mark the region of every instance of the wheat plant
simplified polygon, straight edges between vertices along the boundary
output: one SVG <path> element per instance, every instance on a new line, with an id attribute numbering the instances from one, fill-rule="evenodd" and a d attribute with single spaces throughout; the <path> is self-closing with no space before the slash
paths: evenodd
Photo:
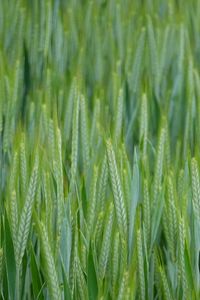
<path id="1" fill-rule="evenodd" d="M 43 299 L 92 300 L 112 300 L 200 299 L 200 136 L 200 2 L 195 0 L 186 1 L 182 0 L 84 0 L 0 0 L 0 299 L 7 300 Z"/>

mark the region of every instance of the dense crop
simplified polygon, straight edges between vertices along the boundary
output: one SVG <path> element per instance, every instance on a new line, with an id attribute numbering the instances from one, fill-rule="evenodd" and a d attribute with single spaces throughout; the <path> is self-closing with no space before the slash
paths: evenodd
<path id="1" fill-rule="evenodd" d="M 200 299 L 199 253 L 200 249 L 200 81 L 200 1 L 190 0 L 98 0 L 94 1 L 66 0 L 0 0 L 0 289 L 1 299 L 84 299 L 120 299 L 124 300 L 133 299 L 149 300 L 158 299 Z"/>

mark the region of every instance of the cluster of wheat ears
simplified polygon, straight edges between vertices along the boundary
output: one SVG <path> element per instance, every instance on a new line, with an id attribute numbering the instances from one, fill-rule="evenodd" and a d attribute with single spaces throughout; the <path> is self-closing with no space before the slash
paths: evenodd
<path id="1" fill-rule="evenodd" d="M 0 0 L 0 298 L 4 300 L 48 299 L 57 300 L 98 300 L 111 299 L 116 300 L 142 299 L 187 300 L 200 299 L 200 274 L 199 270 L 200 236 L 200 10 L 200 0 L 144 0 Z"/>

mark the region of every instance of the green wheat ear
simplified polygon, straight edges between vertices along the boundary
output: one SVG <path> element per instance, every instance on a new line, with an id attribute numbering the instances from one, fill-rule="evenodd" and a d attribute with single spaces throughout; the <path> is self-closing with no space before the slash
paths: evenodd
<path id="1" fill-rule="evenodd" d="M 118 300 L 122 300 L 125 299 L 126 295 L 127 296 L 128 278 L 128 272 L 125 272 L 123 275 L 119 290 L 119 293 L 117 298 Z"/>
<path id="2" fill-rule="evenodd" d="M 114 198 L 115 207 L 117 219 L 118 224 L 120 233 L 125 240 L 127 236 L 127 218 L 123 193 L 121 183 L 117 166 L 115 154 L 110 140 L 108 140 L 106 144 L 107 150 L 108 163 L 109 167 L 111 181 Z"/>
<path id="3" fill-rule="evenodd" d="M 167 276 L 165 269 L 163 265 L 163 263 L 161 255 L 159 251 L 160 251 L 160 249 L 156 249 L 155 255 L 157 256 L 155 257 L 156 263 L 156 270 L 158 276 L 160 276 L 156 279 L 158 279 L 157 285 L 158 283 L 159 292 L 160 296 L 167 300 L 172 299 L 174 299 L 173 298 L 170 287 Z M 162 285 L 159 286 L 159 284 L 160 284 Z"/>
<path id="4" fill-rule="evenodd" d="M 40 227 L 39 236 L 41 243 L 42 250 L 44 263 L 45 265 L 45 270 L 44 275 L 47 281 L 49 292 L 52 300 L 59 300 L 61 299 L 61 295 L 59 285 L 58 276 L 57 274 L 54 260 L 51 247 L 49 243 L 49 241 L 46 229 L 43 223 L 40 223 Z"/>
<path id="5" fill-rule="evenodd" d="M 87 297 L 87 288 L 85 280 L 84 273 L 83 273 L 79 259 L 79 257 L 77 254 L 76 259 L 76 276 L 77 282 L 78 292 L 80 296 L 80 299 L 85 300 L 83 299 L 87 299 L 88 295 Z"/>
<path id="6" fill-rule="evenodd" d="M 105 276 L 106 269 L 108 262 L 109 257 L 111 249 L 111 242 L 112 230 L 114 213 L 113 212 L 113 205 L 112 203 L 109 207 L 108 213 L 106 218 L 104 230 L 103 237 L 100 254 L 99 259 L 99 274 L 100 280 L 104 280 L 103 279 Z"/>
<path id="7" fill-rule="evenodd" d="M 94 223 L 96 216 L 96 206 L 97 198 L 97 183 L 98 173 L 98 169 L 95 165 L 94 170 L 93 178 L 91 184 L 91 189 L 88 206 L 87 220 L 88 230 L 89 234 L 91 235 L 93 229 Z"/>
<path id="8" fill-rule="evenodd" d="M 137 242 L 137 252 L 138 266 L 139 284 L 140 296 L 142 300 L 146 299 L 145 298 L 145 282 L 144 265 L 144 260 L 143 251 L 142 240 L 141 229 L 138 229 L 137 232 L 137 238 L 136 236 Z"/>
<path id="9" fill-rule="evenodd" d="M 182 299 L 187 299 L 188 291 L 188 285 L 186 275 L 185 254 L 184 256 L 185 248 L 185 237 L 186 239 L 185 225 L 183 217 L 179 216 L 179 250 L 179 270 L 181 282 L 182 290 Z"/>
<path id="10" fill-rule="evenodd" d="M 106 154 L 105 154 L 103 159 L 100 171 L 99 178 L 99 184 L 98 189 L 97 202 L 98 210 L 101 211 L 99 212 L 104 211 L 105 207 L 106 193 L 108 182 L 108 165 L 107 158 Z"/>
<path id="11" fill-rule="evenodd" d="M 200 221 L 200 186 L 199 169 L 197 161 L 195 158 L 192 158 L 191 163 L 191 167 L 192 185 L 192 196 L 193 194 L 192 200 L 194 213 L 199 223 Z"/>
<path id="12" fill-rule="evenodd" d="M 157 155 L 155 165 L 154 183 L 153 188 L 153 198 L 152 207 L 157 204 L 156 203 L 157 199 L 159 190 L 161 186 L 162 177 L 163 177 L 164 158 L 164 154 L 166 137 L 166 131 L 165 127 L 162 127 L 160 133 L 157 148 Z"/>
<path id="13" fill-rule="evenodd" d="M 30 180 L 26 199 L 20 216 L 17 234 L 16 245 L 16 262 L 17 266 L 20 266 L 22 262 L 22 258 L 23 258 L 27 242 L 31 224 L 32 211 L 36 190 L 37 186 L 38 168 L 38 156 L 36 156 L 35 161 Z"/>
<path id="14" fill-rule="evenodd" d="M 167 277 L 163 268 L 160 265 L 159 271 L 161 278 L 163 289 L 164 298 L 167 300 L 173 299 L 170 291 L 169 285 L 167 279 Z"/>
<path id="15" fill-rule="evenodd" d="M 17 232 L 18 224 L 18 209 L 17 202 L 16 191 L 14 190 L 11 195 L 11 199 L 9 208 L 10 218 L 11 226 L 11 230 L 12 234 L 13 242 L 15 253 L 16 255 L 17 244 L 18 230 Z"/>
<path id="16" fill-rule="evenodd" d="M 120 243 L 119 236 L 119 232 L 116 231 L 115 234 L 113 243 L 114 243 L 112 251 L 112 283 L 113 289 L 112 294 L 113 292 L 113 299 L 116 295 L 116 292 L 117 284 L 119 277 L 119 255 L 120 249 L 119 247 Z"/>
<path id="17" fill-rule="evenodd" d="M 143 189 L 143 212 L 144 228 L 146 239 L 147 246 L 149 245 L 150 241 L 151 223 L 151 207 L 150 203 L 149 188 L 147 179 L 144 180 Z"/>

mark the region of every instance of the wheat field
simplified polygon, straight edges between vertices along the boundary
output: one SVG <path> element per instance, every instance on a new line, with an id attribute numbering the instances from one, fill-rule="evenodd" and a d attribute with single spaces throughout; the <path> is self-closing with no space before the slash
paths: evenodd
<path id="1" fill-rule="evenodd" d="M 0 299 L 7 300 L 74 300 L 135 300 L 187 300 L 200 299 L 200 179 L 199 175 L 200 161 L 200 1 L 195 0 L 31 0 L 0 0 Z"/>

